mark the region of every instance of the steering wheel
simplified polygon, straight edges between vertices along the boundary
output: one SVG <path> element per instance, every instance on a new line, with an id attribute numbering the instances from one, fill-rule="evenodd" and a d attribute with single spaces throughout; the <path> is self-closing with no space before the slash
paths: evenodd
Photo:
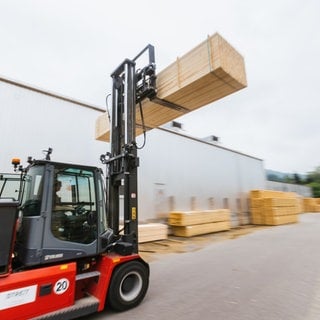
<path id="1" fill-rule="evenodd" d="M 82 203 L 80 203 L 74 208 L 75 212 L 75 215 L 82 215 L 88 211 L 84 208 L 85 204 L 83 201 Z"/>

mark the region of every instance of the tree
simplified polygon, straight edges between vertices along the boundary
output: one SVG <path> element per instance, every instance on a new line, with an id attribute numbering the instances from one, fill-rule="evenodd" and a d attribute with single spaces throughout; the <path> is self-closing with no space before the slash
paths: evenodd
<path id="1" fill-rule="evenodd" d="M 313 182 L 307 185 L 310 187 L 311 187 L 313 195 L 313 197 L 318 198 L 320 198 L 320 183 L 318 182 Z"/>
<path id="2" fill-rule="evenodd" d="M 313 193 L 313 197 L 315 197 L 320 198 L 320 166 L 316 167 L 315 171 L 311 172 L 308 173 L 307 178 L 307 182 L 309 187 L 311 187 Z"/>
<path id="3" fill-rule="evenodd" d="M 275 174 L 271 174 L 273 173 L 267 175 L 268 182 L 269 181 L 282 182 L 282 179 L 278 176 Z"/>
<path id="4" fill-rule="evenodd" d="M 301 184 L 302 182 L 302 180 L 299 174 L 295 173 L 294 172 L 293 180 L 295 184 Z"/>

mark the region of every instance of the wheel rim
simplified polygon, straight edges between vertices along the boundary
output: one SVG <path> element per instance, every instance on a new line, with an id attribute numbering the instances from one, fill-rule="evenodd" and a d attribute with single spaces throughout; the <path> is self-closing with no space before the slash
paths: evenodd
<path id="1" fill-rule="evenodd" d="M 127 302 L 128 302 L 132 301 L 138 297 L 140 293 L 143 286 L 143 280 L 141 276 L 138 272 L 133 271 L 126 274 L 126 275 L 122 280 L 120 284 L 120 295 L 123 300 Z"/>

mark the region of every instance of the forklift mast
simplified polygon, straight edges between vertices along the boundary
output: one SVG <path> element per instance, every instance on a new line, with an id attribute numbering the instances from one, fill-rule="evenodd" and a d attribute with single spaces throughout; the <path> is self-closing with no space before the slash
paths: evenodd
<path id="1" fill-rule="evenodd" d="M 110 130 L 111 134 L 111 142 L 110 153 L 107 153 L 108 159 L 104 158 L 104 162 L 107 166 L 107 210 L 109 227 L 113 229 L 115 236 L 123 231 L 122 240 L 133 245 L 133 252 L 138 253 L 138 198 L 137 175 L 137 169 L 139 165 L 139 159 L 137 155 L 136 130 L 136 111 L 137 105 L 140 109 L 142 124 L 144 128 L 142 108 L 141 102 L 146 98 L 153 99 L 156 95 L 156 84 L 154 47 L 149 45 L 132 60 L 126 59 L 112 74 L 112 101 L 111 124 Z M 141 56 L 147 54 L 149 63 L 141 69 L 136 70 L 137 61 Z M 123 230 L 119 230 L 120 202 L 120 195 L 123 195 Z"/>
<path id="2" fill-rule="evenodd" d="M 100 158 L 107 168 L 107 193 L 106 206 L 104 200 L 102 170 L 96 167 L 50 161 L 52 149 L 48 149 L 44 160 L 27 159 L 29 164 L 25 169 L 16 160 L 12 162 L 15 169 L 19 166 L 20 176 L 19 201 L 17 201 L 9 185 L 9 178 L 2 175 L 0 181 L 0 204 L 0 223 L 4 226 L 0 233 L 0 313 L 3 319 L 21 320 L 30 319 L 75 319 L 102 310 L 106 307 L 119 311 L 123 311 L 135 307 L 143 300 L 149 286 L 149 265 L 138 255 L 138 205 L 137 170 L 139 163 L 137 152 L 139 148 L 136 142 L 136 110 L 140 108 L 142 127 L 144 127 L 142 101 L 147 98 L 152 99 L 156 96 L 155 79 L 154 48 L 149 44 L 141 53 L 132 60 L 126 59 L 112 74 L 112 97 L 111 142 L 110 152 Z M 147 52 L 149 61 L 145 67 L 136 70 L 137 60 Z M 120 210 L 123 207 L 123 229 L 120 230 Z M 123 195 L 123 206 L 119 204 Z"/>

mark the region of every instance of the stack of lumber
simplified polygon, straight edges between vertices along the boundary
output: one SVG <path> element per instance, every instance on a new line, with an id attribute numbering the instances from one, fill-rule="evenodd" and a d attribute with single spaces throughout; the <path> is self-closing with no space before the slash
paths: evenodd
<path id="1" fill-rule="evenodd" d="M 193 49 L 175 61 L 166 68 L 157 74 L 157 98 L 152 101 L 146 100 L 143 103 L 144 122 L 147 130 L 158 127 L 183 115 L 229 95 L 247 86 L 245 69 L 243 57 L 225 40 L 217 33 L 208 38 Z M 103 114 L 97 119 L 96 126 L 96 140 L 109 141 L 109 131 L 107 114 Z M 139 109 L 137 108 L 136 116 L 137 126 L 136 136 L 142 133 L 141 127 L 142 123 Z M 163 100 L 171 103 L 175 105 L 163 105 Z"/>
<path id="2" fill-rule="evenodd" d="M 230 214 L 230 210 L 226 209 L 219 209 L 217 210 L 195 211 L 174 211 L 169 213 L 169 224 L 172 228 L 173 233 L 175 236 L 188 237 L 221 231 L 230 230 L 231 226 Z"/>
<path id="3" fill-rule="evenodd" d="M 107 141 L 111 140 L 110 139 L 109 134 L 110 129 L 110 125 L 109 116 L 107 112 L 105 112 L 105 113 L 98 117 L 95 124 L 95 136 L 96 140 Z"/>
<path id="4" fill-rule="evenodd" d="M 138 242 L 141 243 L 156 241 L 168 239 L 168 227 L 166 224 L 158 223 L 148 223 L 144 224 L 139 224 L 138 227 Z M 124 228 L 120 225 L 120 230 Z"/>
<path id="5" fill-rule="evenodd" d="M 251 218 L 253 224 L 262 225 L 278 225 L 290 223 L 294 223 L 298 222 L 298 213 L 301 212 L 300 203 L 299 199 L 296 193 L 290 192 L 284 192 L 269 190 L 251 190 L 250 195 Z"/>
<path id="6" fill-rule="evenodd" d="M 151 223 L 147 224 L 140 224 L 138 227 L 138 242 L 141 243 L 156 241 L 160 240 L 164 240 L 168 238 L 168 227 L 166 224 L 156 223 Z"/>
<path id="7" fill-rule="evenodd" d="M 303 198 L 303 211 L 306 212 L 320 212 L 320 198 Z"/>

